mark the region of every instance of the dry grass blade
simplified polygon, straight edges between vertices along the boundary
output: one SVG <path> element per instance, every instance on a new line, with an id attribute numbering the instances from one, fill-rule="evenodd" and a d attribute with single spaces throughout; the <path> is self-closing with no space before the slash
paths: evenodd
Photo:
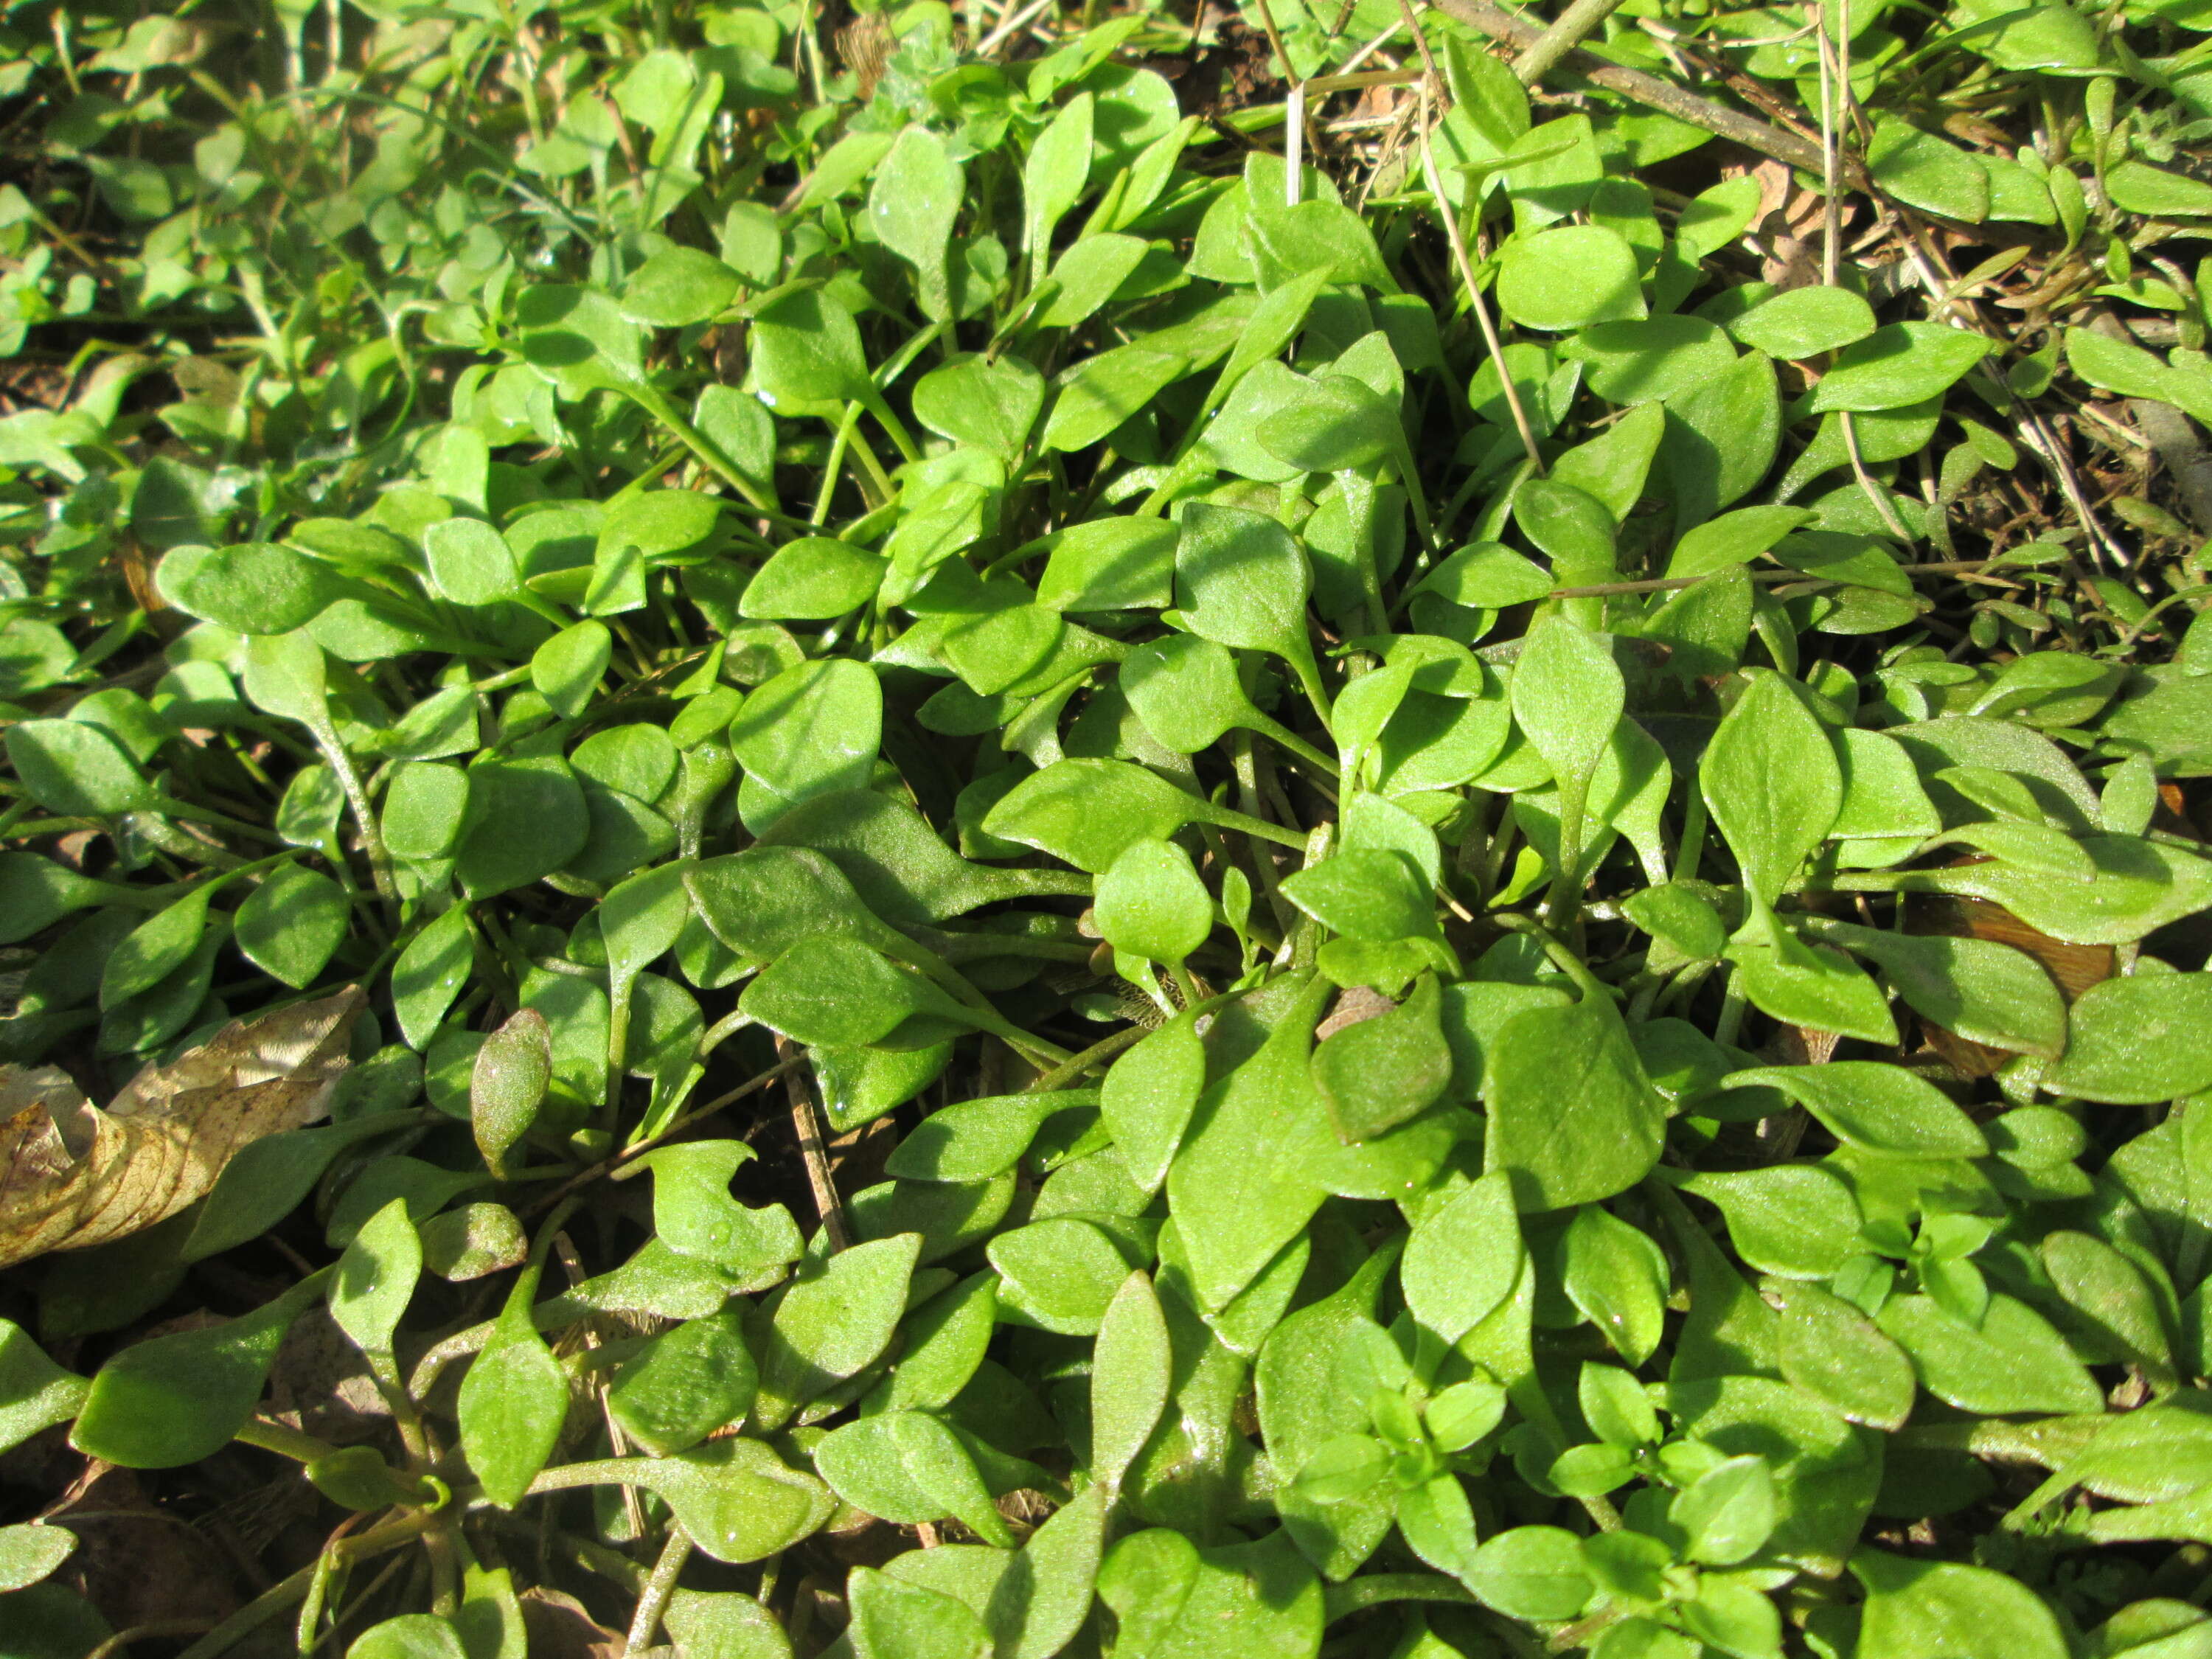
<path id="1" fill-rule="evenodd" d="M 325 1113 L 331 1087 L 347 1066 L 348 1040 L 367 1000 L 357 988 L 287 1008 L 250 1024 L 234 1022 L 171 1065 L 148 1066 L 103 1109 L 94 1107 L 58 1067 L 0 1069 L 0 1268 L 52 1250 L 85 1249 L 129 1236 L 169 1218 L 207 1192 L 232 1156 L 250 1141 L 312 1121 Z"/>

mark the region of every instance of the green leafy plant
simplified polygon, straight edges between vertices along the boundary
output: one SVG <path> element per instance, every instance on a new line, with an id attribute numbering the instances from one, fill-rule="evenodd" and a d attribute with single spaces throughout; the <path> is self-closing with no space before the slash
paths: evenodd
<path id="1" fill-rule="evenodd" d="M 210 5 L 154 15 L 27 0 L 0 19 L 15 182 L 0 185 L 0 1652 L 506 1658 L 574 1645 L 700 1659 L 1288 1659 L 1588 1652 L 1601 1659 L 2170 1659 L 2212 1639 L 2212 1129 L 2207 461 L 2208 29 L 2203 7 L 1573 5 L 1540 23 L 1487 5 L 865 10 L 834 31 L 805 5 Z M 153 1610 L 120 1595 L 84 1474 L 106 1468 L 254 1577 Z"/>

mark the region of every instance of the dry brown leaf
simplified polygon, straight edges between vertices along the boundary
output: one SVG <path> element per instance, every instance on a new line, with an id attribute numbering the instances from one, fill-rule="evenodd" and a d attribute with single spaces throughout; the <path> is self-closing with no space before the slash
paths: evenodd
<path id="1" fill-rule="evenodd" d="M 59 1067 L 0 1066 L 0 1269 L 50 1250 L 87 1249 L 133 1234 L 173 1216 L 207 1192 L 231 1157 L 254 1139 L 312 1122 L 325 1113 L 332 1085 L 345 1068 L 351 1030 L 367 1000 L 356 987 L 332 996 L 281 1010 L 250 1024 L 234 1022 L 171 1065 L 145 1067 L 103 1110 L 94 1107 Z"/>
<path id="2" fill-rule="evenodd" d="M 518 1598 L 528 1638 L 528 1650 L 534 1659 L 618 1659 L 625 1649 L 623 1634 L 599 1623 L 576 1597 L 559 1590 L 537 1585 L 523 1591 Z"/>
<path id="3" fill-rule="evenodd" d="M 203 1530 L 155 1504 L 137 1474 L 95 1460 L 87 1460 L 64 1494 L 41 1513 L 43 1522 L 68 1528 L 80 1541 L 57 1580 L 87 1597 L 118 1630 L 155 1621 L 198 1620 L 211 1625 L 237 1611 L 240 1604 L 231 1562 Z"/>

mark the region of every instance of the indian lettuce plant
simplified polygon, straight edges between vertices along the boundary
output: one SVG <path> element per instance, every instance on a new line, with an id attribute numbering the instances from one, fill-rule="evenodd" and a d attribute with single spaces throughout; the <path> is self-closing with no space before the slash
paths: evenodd
<path id="1" fill-rule="evenodd" d="M 1571 6 L 1547 31 L 1475 1 L 1255 8 L 1234 29 L 1170 9 L 868 10 L 832 34 L 806 5 L 278 3 L 153 12 L 21 3 L 0 24 L 19 181 L 0 186 L 13 411 L 0 420 L 5 1111 L 0 1129 L 0 1443 L 144 1473 L 192 1517 L 212 1459 L 305 1501 L 321 1536 L 220 1618 L 114 1629 L 78 1577 L 70 1513 L 0 1528 L 0 1653 L 524 1659 L 551 1595 L 618 1651 L 714 1659 L 1298 1659 L 1592 1653 L 1599 1659 L 2197 1659 L 2212 1651 L 2212 881 L 2200 781 L 2212 764 L 2203 444 L 2211 11 L 2191 3 Z M 305 1340 L 333 1347 L 373 1410 L 329 1423 L 284 1378 Z"/>

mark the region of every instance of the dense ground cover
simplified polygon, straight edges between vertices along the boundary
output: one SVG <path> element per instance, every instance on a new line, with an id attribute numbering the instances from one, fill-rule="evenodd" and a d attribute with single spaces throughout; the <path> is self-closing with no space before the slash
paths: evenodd
<path id="1" fill-rule="evenodd" d="M 1574 5 L 1554 19 L 1466 0 L 1165 9 L 357 3 L 113 9 L 33 0 L 0 20 L 0 1656 L 317 1653 L 445 1659 L 678 1650 L 690 1659 L 1191 1659 L 1565 1654 L 1613 1659 L 2203 1659 L 2212 1653 L 2212 976 L 2207 544 L 2212 10 L 2202 2 Z"/>

